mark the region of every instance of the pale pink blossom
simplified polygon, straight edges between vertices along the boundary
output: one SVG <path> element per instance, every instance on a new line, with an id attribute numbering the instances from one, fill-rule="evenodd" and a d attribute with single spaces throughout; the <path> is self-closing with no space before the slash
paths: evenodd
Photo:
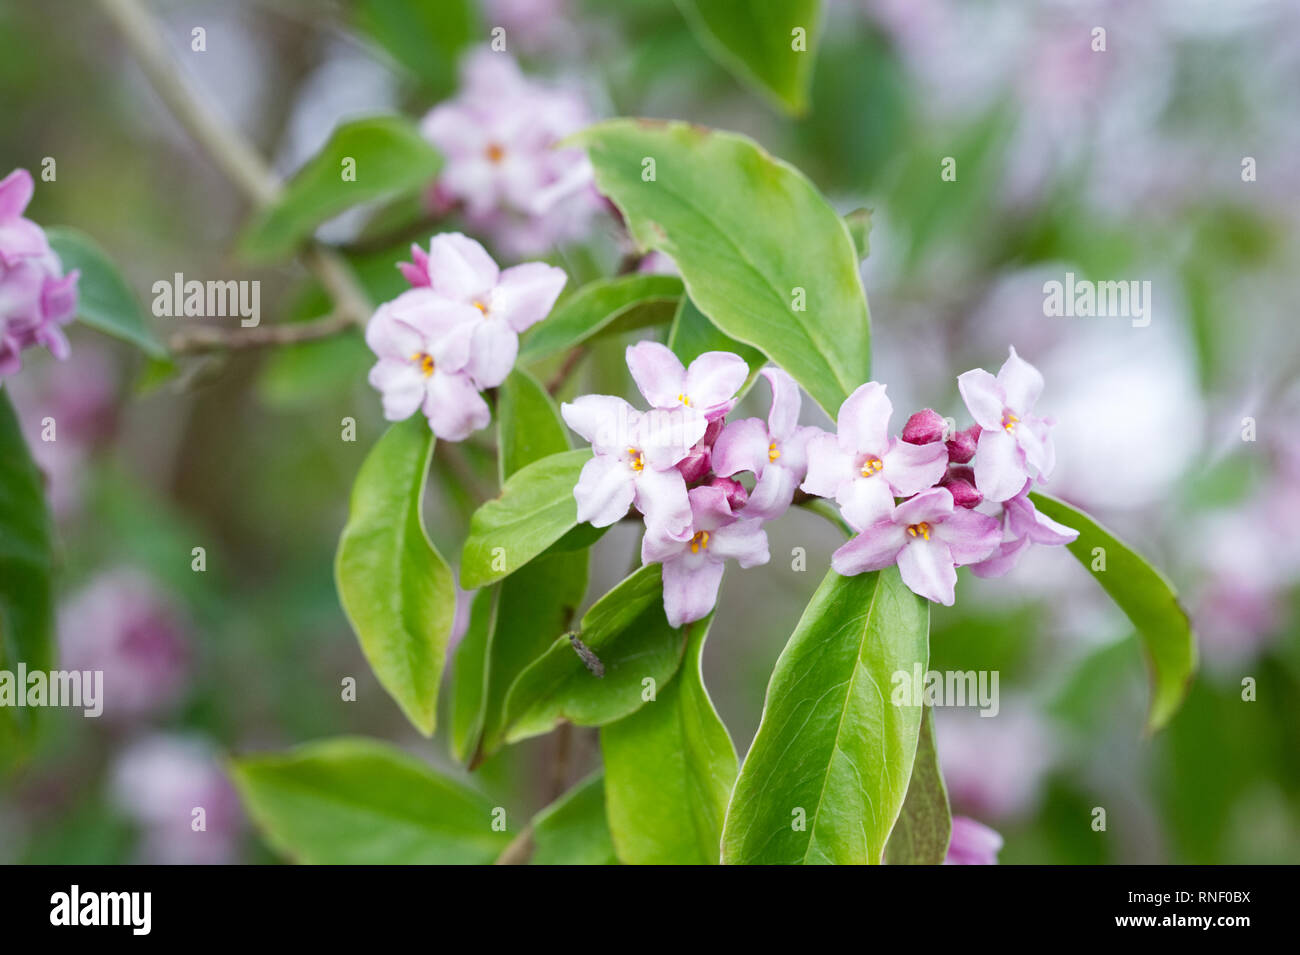
<path id="1" fill-rule="evenodd" d="M 1005 501 L 1019 493 L 1027 479 L 1047 480 L 1055 466 L 1055 454 L 1050 432 L 1051 420 L 1034 415 L 1033 410 L 1043 388 L 1043 377 L 1032 365 L 1020 358 L 1013 347 L 996 377 L 982 369 L 975 369 L 959 375 L 958 386 L 966 405 L 981 430 L 973 462 L 977 486 L 987 500 L 998 502 Z"/>
<path id="2" fill-rule="evenodd" d="M 968 817 L 962 816 L 953 816 L 951 822 L 951 837 L 944 865 L 994 865 L 998 863 L 997 856 L 1004 843 L 1002 836 L 992 829 Z"/>
<path id="3" fill-rule="evenodd" d="M 652 408 L 667 409 L 683 406 L 697 410 L 711 421 L 726 415 L 734 405 L 735 396 L 748 375 L 748 365 L 739 356 L 729 352 L 713 351 L 700 354 L 687 369 L 669 348 L 659 342 L 643 341 L 628 347 L 626 355 L 627 364 L 638 389 Z"/>
<path id="4" fill-rule="evenodd" d="M 1039 512 L 1028 496 L 1033 483 L 1027 481 L 1019 494 L 1004 503 L 1002 514 L 1004 538 L 993 555 L 971 567 L 971 572 L 981 578 L 999 577 L 1009 572 L 1015 565 L 1021 553 L 1032 543 L 1051 546 L 1061 546 L 1071 543 L 1078 538 L 1078 532 L 1067 527 Z"/>

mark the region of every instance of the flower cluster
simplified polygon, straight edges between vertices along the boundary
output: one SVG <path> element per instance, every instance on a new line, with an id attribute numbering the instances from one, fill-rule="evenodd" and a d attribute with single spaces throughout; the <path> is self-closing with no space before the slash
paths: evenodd
<path id="1" fill-rule="evenodd" d="M 490 423 L 490 408 L 480 392 L 501 385 L 513 367 L 518 353 L 518 335 L 549 314 L 567 279 L 563 270 L 536 261 L 501 270 L 479 243 L 457 232 L 434 236 L 427 253 L 413 245 L 413 262 L 398 266 L 413 287 L 378 309 L 366 328 L 366 342 L 379 358 L 369 375 L 370 384 L 381 392 L 385 418 L 401 421 L 421 409 L 439 440 L 459 441 Z"/>
<path id="2" fill-rule="evenodd" d="M 594 189 L 592 169 L 584 150 L 554 148 L 562 139 L 590 124 L 592 118 L 581 99 L 568 91 L 542 86 L 525 78 L 510 55 L 483 48 L 470 55 L 464 63 L 460 95 L 432 109 L 422 121 L 422 132 L 445 156 L 445 166 L 435 186 L 434 203 L 444 208 L 458 203 L 473 230 L 489 236 L 496 247 L 511 255 L 532 255 L 584 234 L 601 203 Z"/>
<path id="3" fill-rule="evenodd" d="M 17 169 L 0 181 L 0 376 L 14 374 L 21 369 L 20 353 L 27 348 L 44 344 L 59 360 L 67 357 L 70 348 L 61 327 L 73 318 L 76 310 L 78 271 L 63 274 L 61 261 L 51 248 L 43 229 L 22 215 L 33 196 L 34 184 L 31 176 L 25 169 Z"/>
<path id="4" fill-rule="evenodd" d="M 712 610 L 727 558 L 749 568 L 769 560 L 763 522 L 783 515 L 799 492 L 835 500 L 855 536 L 832 555 L 832 566 L 839 574 L 852 575 L 898 565 L 903 581 L 918 595 L 951 606 L 958 566 L 968 565 L 983 578 L 1007 573 L 1028 544 L 1069 544 L 1078 534 L 1039 513 L 1027 495 L 1034 482 L 1047 480 L 1054 463 L 1049 420 L 1033 414 L 1043 378 L 1013 350 L 996 377 L 978 369 L 959 376 L 959 388 L 976 424 L 947 436 L 944 419 L 928 408 L 911 416 L 897 438 L 888 433 L 893 410 L 884 385 L 869 381 L 841 404 L 835 434 L 798 424 L 801 401 L 797 384 L 776 366 L 761 370 L 773 393 L 768 418 L 725 421 L 749 372 L 744 360 L 727 352 L 707 352 L 685 367 L 665 345 L 643 341 L 627 350 L 628 369 L 651 410 L 643 414 L 618 397 L 589 394 L 563 406 L 563 417 L 595 450 L 574 490 L 579 520 L 606 527 L 636 510 L 645 520 L 642 563 L 663 563 L 665 612 L 674 626 L 700 619 Z"/>

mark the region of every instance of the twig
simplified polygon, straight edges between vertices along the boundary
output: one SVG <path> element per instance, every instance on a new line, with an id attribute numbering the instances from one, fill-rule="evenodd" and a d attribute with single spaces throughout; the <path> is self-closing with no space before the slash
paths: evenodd
<path id="1" fill-rule="evenodd" d="M 555 395 L 565 383 L 585 354 L 585 347 L 579 346 L 570 351 L 562 365 L 546 384 L 546 389 L 549 394 Z"/>
<path id="2" fill-rule="evenodd" d="M 174 354 L 199 353 L 218 350 L 246 349 L 294 344 L 331 337 L 353 327 L 354 323 L 351 314 L 340 311 L 312 321 L 287 323 L 249 328 L 233 328 L 214 326 L 194 326 L 175 332 L 168 341 L 169 350 Z"/>
<path id="3" fill-rule="evenodd" d="M 531 857 L 535 847 L 533 841 L 533 830 L 531 822 L 520 833 L 502 852 L 495 861 L 495 865 L 525 865 Z"/>

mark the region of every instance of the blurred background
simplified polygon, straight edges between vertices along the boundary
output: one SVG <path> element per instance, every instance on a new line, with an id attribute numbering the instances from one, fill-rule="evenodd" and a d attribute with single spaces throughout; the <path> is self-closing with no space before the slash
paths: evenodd
<path id="1" fill-rule="evenodd" d="M 1138 643 L 1124 619 L 1064 549 L 1036 549 L 1005 579 L 959 581 L 957 607 L 933 609 L 933 668 L 1000 670 L 1001 712 L 939 711 L 938 741 L 954 807 L 1004 834 L 1003 863 L 1298 862 L 1300 857 L 1300 346 L 1294 323 L 1300 292 L 1300 6 L 1288 0 L 1081 2 L 998 0 L 828 0 L 807 115 L 787 118 L 713 61 L 671 0 L 485 0 L 459 44 L 403 61 L 353 3 L 304 0 L 149 0 L 183 69 L 286 176 L 312 155 L 340 119 L 394 110 L 415 119 L 459 91 L 456 63 L 500 24 L 527 80 L 579 104 L 587 116 L 667 116 L 744 132 L 806 172 L 841 211 L 871 208 L 870 254 L 862 268 L 874 323 L 874 378 L 888 384 L 897 418 L 928 405 L 966 425 L 955 376 L 974 366 L 996 371 L 1012 344 L 1047 377 L 1041 407 L 1058 421 L 1055 493 L 1087 508 L 1158 564 L 1176 584 L 1199 631 L 1203 667 L 1179 716 L 1154 739 L 1141 735 L 1147 692 Z M 352 732 L 388 739 L 455 773 L 444 738 L 419 739 L 372 677 L 336 601 L 331 566 L 353 476 L 384 423 L 365 374 L 373 359 L 358 334 L 275 351 L 208 354 L 160 363 L 77 328 L 69 362 L 30 354 L 21 375 L 6 382 L 47 480 L 58 526 L 61 666 L 102 669 L 115 706 L 99 720 L 51 710 L 37 753 L 0 786 L 0 862 L 271 862 L 224 777 L 224 756 Z M 172 277 L 261 280 L 263 324 L 320 316 L 325 299 L 298 265 L 248 270 L 232 251 L 250 207 L 168 113 L 94 1 L 0 0 L 0 175 L 57 159 L 57 180 L 38 183 L 31 219 L 84 229 L 112 254 L 147 308 L 152 283 Z M 728 574 L 705 657 L 705 679 L 742 755 L 757 728 L 767 677 L 840 538 L 831 525 L 797 508 L 770 528 L 771 564 Z M 347 250 L 375 303 L 405 287 L 393 264 L 435 232 L 461 228 L 488 244 L 503 264 L 542 256 L 570 272 L 570 288 L 615 271 L 630 249 L 616 219 L 597 204 L 558 223 L 464 217 L 434 189 L 407 204 L 343 215 L 319 234 Z M 435 458 L 427 518 L 433 541 L 454 561 L 474 506 L 496 492 L 490 430 Z M 1044 281 L 1084 278 L 1152 282 L 1151 319 L 1044 317 Z M 494 756 L 474 778 L 514 813 L 530 813 L 549 801 L 555 741 L 544 737 Z M 634 394 L 621 359 L 627 338 L 599 344 L 563 393 Z M 638 538 L 620 527 L 599 542 L 588 599 L 601 595 L 633 561 Z M 577 732 L 572 779 L 599 763 L 594 730 Z M 45 414 L 61 422 L 56 444 L 36 440 Z M 208 807 L 207 832 L 190 832 L 191 806 Z M 736 413 L 766 414 L 763 386 Z M 358 441 L 340 441 L 340 421 L 356 418 Z M 807 572 L 790 569 L 794 547 L 808 549 Z M 1095 806 L 1107 808 L 1107 832 L 1092 831 Z M 943 158 L 956 159 L 957 181 L 940 180 Z M 356 702 L 340 699 L 345 677 L 358 681 Z M 191 50 L 193 28 L 206 30 L 206 51 Z M 197 546 L 206 548 L 206 571 L 190 569 Z M 828 423 L 806 400 L 805 423 Z M 164 337 L 180 320 L 155 320 Z"/>

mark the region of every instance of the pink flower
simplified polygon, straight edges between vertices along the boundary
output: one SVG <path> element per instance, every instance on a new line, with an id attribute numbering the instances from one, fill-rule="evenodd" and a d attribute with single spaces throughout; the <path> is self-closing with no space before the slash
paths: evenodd
<path id="1" fill-rule="evenodd" d="M 643 341 L 627 348 L 626 358 L 629 369 L 638 388 L 651 407 L 665 410 L 683 406 L 697 410 L 710 420 L 722 417 L 734 406 L 734 397 L 748 375 L 748 366 L 739 356 L 728 352 L 715 351 L 702 353 L 687 369 L 671 350 L 659 342 Z"/>
<path id="2" fill-rule="evenodd" d="M 445 300 L 471 307 L 474 311 L 465 313 L 474 324 L 467 370 L 479 389 L 496 387 L 506 379 L 518 355 L 518 335 L 548 315 L 568 279 L 563 270 L 536 261 L 501 270 L 480 243 L 459 233 L 446 233 L 433 237 L 427 256 L 417 246 L 412 248 L 414 264 L 401 263 L 402 273 L 417 287 L 427 287 Z"/>
<path id="3" fill-rule="evenodd" d="M 891 512 L 895 497 L 907 497 L 932 486 L 943 475 L 947 462 L 947 451 L 942 441 L 921 445 L 913 445 L 890 437 L 887 430 L 893 409 L 884 385 L 868 381 L 846 399 L 839 410 L 837 436 L 824 433 L 813 436 L 809 442 L 807 476 L 801 486 L 807 493 L 835 499 L 840 505 L 845 519 L 857 529 L 867 527 Z"/>
<path id="4" fill-rule="evenodd" d="M 1007 573 L 1015 566 L 1021 552 L 1031 543 L 1056 546 L 1072 543 L 1078 536 L 1078 532 L 1059 523 L 1038 511 L 1028 496 L 1032 482 L 1026 481 L 1020 493 L 1004 503 L 1002 521 L 1005 537 L 991 557 L 972 566 L 971 572 L 981 578 L 999 577 Z"/>
<path id="5" fill-rule="evenodd" d="M 768 542 L 759 519 L 742 519 L 733 513 L 725 489 L 703 485 L 690 490 L 691 532 L 684 541 L 648 527 L 642 543 L 642 564 L 663 563 L 664 608 L 670 626 L 677 627 L 704 618 L 714 607 L 727 559 L 735 559 L 743 569 L 766 563 L 769 559 Z"/>
<path id="6" fill-rule="evenodd" d="M 1004 843 L 1002 837 L 994 830 L 968 817 L 962 816 L 953 816 L 951 838 L 944 865 L 997 865 L 997 855 Z"/>
<path id="7" fill-rule="evenodd" d="M 1001 530 L 993 518 L 967 509 L 955 509 L 952 494 L 944 488 L 932 488 L 890 509 L 892 513 L 867 526 L 855 525 L 846 510 L 845 517 L 860 533 L 833 553 L 832 566 L 840 575 L 851 576 L 897 564 L 905 584 L 918 595 L 950 607 L 955 600 L 956 566 L 975 563 L 988 557 L 998 545 Z"/>
<path id="8" fill-rule="evenodd" d="M 691 509 L 685 481 L 677 466 L 704 434 L 708 423 L 702 414 L 688 407 L 639 413 L 619 397 L 587 394 L 561 406 L 561 413 L 568 426 L 592 444 L 595 455 L 584 467 L 574 491 L 578 520 L 601 528 L 621 520 L 633 505 L 644 515 L 648 528 L 680 541 L 691 538 Z"/>
<path id="9" fill-rule="evenodd" d="M 0 375 L 14 374 L 21 369 L 20 351 L 38 345 L 46 346 L 59 360 L 67 357 L 70 348 L 61 328 L 74 317 L 76 311 L 78 271 L 63 275 L 61 262 L 50 246 L 43 230 L 22 215 L 34 194 L 34 182 L 27 170 L 17 169 L 0 181 Z"/>
<path id="10" fill-rule="evenodd" d="M 403 420 L 419 409 L 425 414 L 434 433 L 442 440 L 459 441 L 490 423 L 490 411 L 468 371 L 474 330 L 480 319 L 474 307 L 443 299 L 431 289 L 417 288 L 406 292 L 378 309 L 366 328 L 366 342 L 379 358 L 369 375 L 370 384 L 382 393 L 384 416 L 389 420 Z"/>
<path id="11" fill-rule="evenodd" d="M 938 486 L 948 489 L 953 496 L 956 507 L 973 508 L 982 503 L 983 497 L 976 486 L 973 470 L 965 466 L 955 466 L 949 468 L 939 482 Z"/>
<path id="12" fill-rule="evenodd" d="M 794 493 L 807 474 L 807 447 L 810 440 L 821 432 L 815 427 L 797 425 L 802 402 L 798 386 L 789 374 L 775 367 L 767 367 L 761 373 L 772 387 L 772 402 L 767 422 L 754 418 L 731 422 L 724 429 L 713 449 L 713 469 L 719 476 L 730 476 L 745 470 L 755 475 L 756 483 L 746 505 L 746 515 L 772 520 L 784 513 L 791 503 Z"/>
<path id="13" fill-rule="evenodd" d="M 1013 347 L 996 378 L 983 369 L 975 369 L 958 376 L 958 386 L 968 409 L 981 430 L 974 458 L 974 468 L 977 486 L 987 500 L 1001 502 L 1015 496 L 1029 479 L 1047 480 L 1054 467 L 1055 454 L 1049 430 L 1052 422 L 1031 413 L 1044 385 L 1042 376 L 1033 366 L 1021 359 Z"/>

